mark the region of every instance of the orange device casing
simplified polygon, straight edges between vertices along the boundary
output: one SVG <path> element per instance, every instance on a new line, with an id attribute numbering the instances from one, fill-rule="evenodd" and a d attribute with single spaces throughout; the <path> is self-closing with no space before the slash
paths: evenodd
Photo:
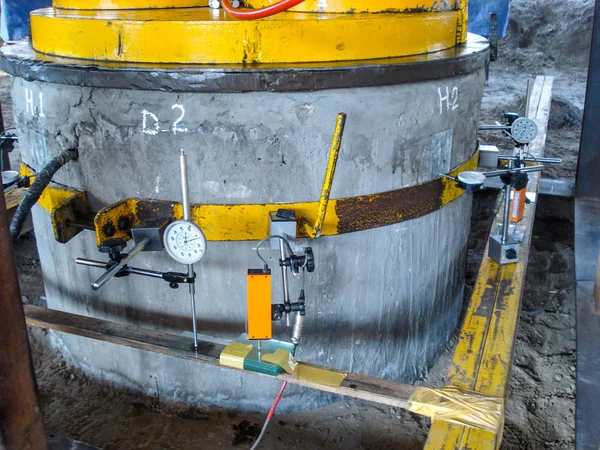
<path id="1" fill-rule="evenodd" d="M 272 293 L 271 274 L 270 270 L 254 269 L 249 269 L 247 280 L 248 302 L 247 327 L 248 340 L 268 340 L 272 338 L 272 308 L 271 304 Z"/>
<path id="2" fill-rule="evenodd" d="M 510 221 L 515 223 L 520 222 L 523 218 L 526 199 L 527 188 L 523 188 L 525 189 L 517 190 L 513 189 L 513 198 L 511 206 L 511 212 Z"/>

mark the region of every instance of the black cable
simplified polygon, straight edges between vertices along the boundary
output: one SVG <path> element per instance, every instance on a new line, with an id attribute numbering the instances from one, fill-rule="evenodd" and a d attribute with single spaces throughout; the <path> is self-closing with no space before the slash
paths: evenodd
<path id="1" fill-rule="evenodd" d="M 285 245 L 285 247 L 290 255 L 294 255 L 288 240 L 284 237 L 279 235 L 271 235 L 264 239 L 257 245 L 256 250 L 258 257 L 263 261 L 265 270 L 268 270 L 269 267 L 267 261 L 261 256 L 260 251 L 261 246 L 267 241 L 271 239 L 278 239 L 282 241 Z"/>
<path id="2" fill-rule="evenodd" d="M 522 313 L 526 315 L 537 315 L 542 313 L 547 311 L 546 310 L 562 292 L 566 290 L 574 285 L 579 282 L 584 282 L 593 281 L 595 280 L 573 280 L 564 284 L 542 307 L 532 310 L 521 310 Z"/>
<path id="3" fill-rule="evenodd" d="M 78 156 L 78 149 L 69 149 L 64 151 L 58 156 L 54 158 L 37 174 L 34 182 L 28 190 L 18 208 L 14 216 L 10 226 L 10 231 L 13 242 L 16 240 L 20 233 L 27 217 L 33 206 L 36 204 L 43 192 L 50 182 L 55 173 L 67 163 L 72 160 L 76 160 Z"/>

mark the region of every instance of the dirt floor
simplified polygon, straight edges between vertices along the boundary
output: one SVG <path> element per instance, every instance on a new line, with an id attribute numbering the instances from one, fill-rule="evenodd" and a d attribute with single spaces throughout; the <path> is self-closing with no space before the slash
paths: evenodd
<path id="1" fill-rule="evenodd" d="M 543 197 L 539 201 L 518 333 L 502 449 L 565 449 L 574 447 L 575 371 L 575 308 L 572 288 L 557 292 L 574 279 L 573 230 L 573 205 L 571 200 Z M 193 409 L 185 405 L 167 403 L 157 392 L 145 397 L 97 383 L 68 363 L 52 346 L 53 333 L 31 328 L 30 337 L 43 410 L 48 430 L 106 449 L 177 449 L 250 448 L 267 414 L 240 414 L 212 409 Z M 541 73 L 555 76 L 555 93 L 546 156 L 561 156 L 566 163 L 543 172 L 545 177 L 574 181 L 586 79 L 586 67 L 593 0 L 514 0 L 509 36 L 501 46 L 501 60 L 492 64 L 490 77 L 482 107 L 482 122 L 500 120 L 503 111 L 521 109 L 528 75 Z M 421 449 L 428 433 L 429 420 L 401 410 L 348 399 L 318 410 L 276 416 L 261 446 L 266 449 L 307 449 L 330 448 L 383 449 L 390 448 Z M 468 260 L 465 301 L 469 300 L 485 244 L 485 239 L 496 205 L 496 192 L 488 191 L 475 196 Z M 43 304 L 43 289 L 34 236 L 27 233 L 15 247 L 24 303 Z M 451 345 L 421 383 L 430 386 L 443 386 L 453 350 Z M 8 77 L 0 77 L 0 97 L 8 127 L 11 122 Z M 481 134 L 486 142 L 507 145 L 501 136 Z"/>

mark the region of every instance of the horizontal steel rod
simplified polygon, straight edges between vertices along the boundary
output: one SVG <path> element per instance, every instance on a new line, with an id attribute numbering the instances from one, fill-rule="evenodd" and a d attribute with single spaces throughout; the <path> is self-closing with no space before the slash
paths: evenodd
<path id="1" fill-rule="evenodd" d="M 515 168 L 509 169 L 513 172 L 519 172 L 523 173 L 536 172 L 540 171 L 544 169 L 544 165 L 538 165 L 534 166 L 520 168 Z M 493 177 L 500 176 L 507 173 L 507 169 L 502 169 L 500 170 L 485 172 L 482 173 L 487 177 Z"/>
<path id="2" fill-rule="evenodd" d="M 511 130 L 511 126 L 503 125 L 480 125 L 478 128 L 479 131 L 505 131 Z"/>
<path id="3" fill-rule="evenodd" d="M 562 159 L 558 158 L 549 158 L 545 157 L 535 158 L 534 158 L 527 157 L 522 159 L 527 162 L 548 163 L 558 164 L 562 163 Z M 500 160 L 507 160 L 518 161 L 519 157 L 518 156 L 502 155 L 497 158 Z"/>
<path id="4" fill-rule="evenodd" d="M 92 289 L 97 290 L 101 288 L 104 285 L 113 277 L 138 253 L 144 249 L 146 245 L 150 244 L 150 238 L 145 237 L 130 251 L 126 257 L 117 264 L 107 271 L 91 285 Z"/>
<path id="5" fill-rule="evenodd" d="M 161 272 L 151 270 L 132 267 L 127 266 L 123 268 L 126 269 L 129 274 L 133 274 L 146 276 L 156 278 L 163 279 L 163 273 Z M 76 261 L 77 264 L 91 267 L 106 269 L 107 264 L 105 262 L 93 260 L 82 258 L 77 258 Z"/>
<path id="6" fill-rule="evenodd" d="M 543 178 L 540 183 L 540 187 L 539 194 L 542 195 L 572 198 L 574 195 L 574 183 L 566 180 L 556 180 Z M 502 189 L 505 185 L 497 178 L 487 178 L 483 188 L 490 189 Z"/>

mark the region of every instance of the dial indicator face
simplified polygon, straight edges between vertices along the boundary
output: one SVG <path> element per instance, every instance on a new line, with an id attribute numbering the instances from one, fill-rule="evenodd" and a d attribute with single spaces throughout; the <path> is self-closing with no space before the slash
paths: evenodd
<path id="1" fill-rule="evenodd" d="M 182 264 L 194 264 L 201 260 L 205 253 L 206 249 L 206 239 L 200 228 L 194 223 L 181 220 L 170 224 L 165 231 L 163 240 L 164 240 L 165 249 L 174 260 Z"/>
<path id="2" fill-rule="evenodd" d="M 511 130 L 511 134 L 514 140 L 521 144 L 528 144 L 536 138 L 538 131 L 537 125 L 535 121 L 531 119 L 522 117 L 516 120 L 513 124 Z"/>

